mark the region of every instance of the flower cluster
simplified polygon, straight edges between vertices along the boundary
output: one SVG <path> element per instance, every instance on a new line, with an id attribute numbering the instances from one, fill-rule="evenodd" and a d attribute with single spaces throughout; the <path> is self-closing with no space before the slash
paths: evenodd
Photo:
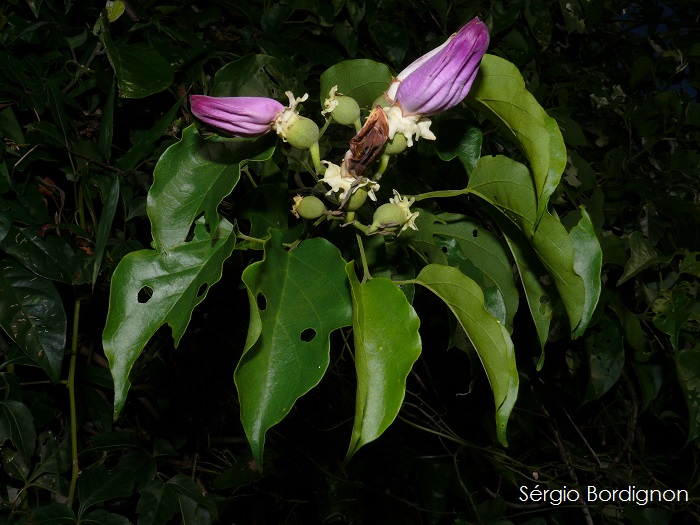
<path id="1" fill-rule="evenodd" d="M 361 192 L 376 202 L 379 188 L 378 181 L 386 167 L 388 156 L 399 153 L 419 139 L 435 140 L 429 117 L 447 110 L 462 102 L 471 88 L 477 74 L 481 60 L 489 45 L 489 32 L 481 20 L 474 18 L 440 46 L 413 62 L 392 81 L 363 126 L 360 119 L 360 108 L 354 99 L 338 93 L 338 86 L 333 87 L 324 101 L 322 115 L 342 125 L 354 126 L 357 132 L 340 165 L 320 160 L 318 141 L 320 134 L 318 126 L 308 118 L 299 115 L 298 106 L 308 99 L 308 94 L 298 98 L 286 91 L 289 101 L 287 108 L 274 99 L 259 97 L 213 97 L 192 94 L 190 101 L 192 113 L 204 123 L 239 137 L 257 137 L 274 130 L 282 139 L 297 149 L 309 150 L 317 172 L 323 176 L 318 180 L 329 188 L 325 196 L 334 196 L 341 211 L 353 194 Z M 418 212 L 411 212 L 412 198 L 401 197 L 396 190 L 389 203 L 379 207 L 371 227 L 357 226 L 369 233 L 390 233 L 400 228 L 399 233 L 409 228 L 417 229 L 415 222 Z M 295 215 L 314 215 L 323 211 L 307 212 L 305 208 L 322 207 L 310 198 L 301 209 L 302 199 L 297 197 L 293 209 Z M 372 177 L 365 176 L 365 172 L 379 155 L 381 160 Z M 346 212 L 348 222 L 354 222 L 354 209 Z"/>

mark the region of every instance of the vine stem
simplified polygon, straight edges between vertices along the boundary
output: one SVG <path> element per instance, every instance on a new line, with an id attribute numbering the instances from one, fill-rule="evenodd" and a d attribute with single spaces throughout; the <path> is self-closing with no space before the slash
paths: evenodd
<path id="1" fill-rule="evenodd" d="M 75 302 L 71 347 L 71 354 L 67 384 L 69 398 L 70 416 L 71 452 L 72 464 L 71 479 L 68 500 L 69 498 L 68 506 L 72 508 L 79 474 L 77 435 L 77 423 L 76 408 L 75 385 L 75 379 L 77 356 L 79 327 L 80 301 L 79 297 Z"/>
<path id="2" fill-rule="evenodd" d="M 366 257 L 362 240 L 359 234 L 356 234 L 356 236 L 360 252 L 362 263 L 364 276 L 363 274 L 362 284 L 366 282 L 372 278 L 369 271 Z"/>

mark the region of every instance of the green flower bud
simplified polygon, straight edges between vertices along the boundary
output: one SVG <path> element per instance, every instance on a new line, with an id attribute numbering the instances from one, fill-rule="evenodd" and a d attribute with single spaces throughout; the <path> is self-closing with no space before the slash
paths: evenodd
<path id="1" fill-rule="evenodd" d="M 309 149 L 312 145 L 317 143 L 319 139 L 319 129 L 315 122 L 305 117 L 297 116 L 298 118 L 292 122 L 288 129 L 285 132 L 285 140 L 293 147 L 304 150 Z"/>
<path id="2" fill-rule="evenodd" d="M 360 108 L 357 102 L 353 98 L 345 96 L 337 97 L 338 104 L 331 114 L 332 118 L 338 123 L 342 125 L 352 126 L 360 119 L 361 115 Z"/>
<path id="3" fill-rule="evenodd" d="M 406 136 L 401 133 L 396 133 L 393 138 L 387 141 L 384 149 L 383 153 L 387 155 L 396 155 L 404 151 L 407 147 L 407 141 Z"/>
<path id="4" fill-rule="evenodd" d="M 398 234 L 409 228 L 419 230 L 415 224 L 415 220 L 419 216 L 419 212 L 412 212 L 409 207 L 415 202 L 415 198 L 402 197 L 397 190 L 393 190 L 395 197 L 390 198 L 390 202 L 379 207 L 375 212 L 373 218 L 373 222 L 367 230 L 369 234 L 382 230 L 382 232 L 394 232 L 400 227 Z"/>
<path id="5" fill-rule="evenodd" d="M 373 108 L 377 106 L 378 105 L 382 107 L 383 108 L 387 108 L 391 106 L 390 102 L 387 98 L 385 94 L 382 94 L 374 101 L 371 107 Z"/>
<path id="6" fill-rule="evenodd" d="M 297 196 L 293 198 L 295 203 L 292 208 L 292 212 L 295 216 L 307 219 L 316 219 L 322 216 L 326 212 L 326 208 L 323 202 L 318 198 L 314 196 L 307 196 L 305 197 Z"/>
<path id="7" fill-rule="evenodd" d="M 387 226 L 391 228 L 403 225 L 406 221 L 407 217 L 403 208 L 396 204 L 392 203 L 387 203 L 380 206 L 375 212 L 373 218 L 373 222 L 369 230 L 371 232 L 377 231 L 379 229 L 387 229 Z"/>
<path id="8" fill-rule="evenodd" d="M 360 187 L 352 194 L 345 207 L 346 211 L 353 212 L 359 209 L 363 205 L 366 200 L 368 195 L 368 191 L 366 187 Z"/>

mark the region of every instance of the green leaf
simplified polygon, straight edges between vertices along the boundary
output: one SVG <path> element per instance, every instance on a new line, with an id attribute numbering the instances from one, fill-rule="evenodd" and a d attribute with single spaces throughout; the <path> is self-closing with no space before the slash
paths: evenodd
<path id="1" fill-rule="evenodd" d="M 44 237 L 31 227 L 19 228 L 12 226 L 6 236 L 0 243 L 0 248 L 19 262 L 25 267 L 41 277 L 70 284 L 84 282 L 83 273 L 88 260 L 86 254 L 78 249 L 76 253 L 63 237 L 49 232 Z"/>
<path id="2" fill-rule="evenodd" d="M 177 346 L 189 323 L 194 308 L 205 299 L 209 288 L 221 278 L 223 264 L 233 251 L 236 238 L 231 224 L 224 219 L 219 220 L 218 228 L 208 232 L 204 217 L 195 222 L 194 237 L 191 241 L 173 247 L 167 252 L 159 252 L 152 250 L 141 250 L 127 254 L 118 265 L 112 277 L 109 310 L 103 334 L 103 346 L 109 361 L 115 388 L 114 414 L 116 418 L 123 407 L 130 384 L 128 377 L 131 369 L 148 341 L 163 324 L 169 324 L 173 331 L 173 337 Z"/>
<path id="3" fill-rule="evenodd" d="M 229 63 L 218 70 L 215 75 L 214 82 L 210 95 L 218 97 L 247 96 L 278 98 L 282 95 L 273 83 L 267 70 L 268 66 L 277 64 L 277 59 L 271 56 L 251 54 Z"/>
<path id="4" fill-rule="evenodd" d="M 361 284 L 355 275 L 354 262 L 349 262 L 345 269 L 351 284 L 353 307 L 353 331 L 357 385 L 355 416 L 351 440 L 346 457 L 346 462 L 364 445 L 378 438 L 394 421 L 401 407 L 405 393 L 406 379 L 413 365 L 420 355 L 422 346 L 419 332 L 420 320 L 401 290 L 388 278 L 378 277 Z"/>
<path id="5" fill-rule="evenodd" d="M 533 35 L 537 41 L 541 49 L 545 49 L 549 44 L 551 39 L 553 26 L 553 18 L 550 14 L 548 4 L 543 0 L 526 0 L 525 16 L 528 24 Z"/>
<path id="6" fill-rule="evenodd" d="M 507 447 L 506 426 L 518 395 L 519 380 L 513 345 L 509 334 L 505 327 L 485 309 L 483 292 L 475 282 L 453 267 L 428 264 L 413 281 L 429 289 L 444 301 L 458 320 L 476 351 L 484 367 L 493 392 L 496 410 L 496 429 L 499 442 Z"/>
<path id="7" fill-rule="evenodd" d="M 515 261 L 533 322 L 534 322 L 540 344 L 541 355 L 537 365 L 538 371 L 543 367 L 545 354 L 544 350 L 549 334 L 549 330 L 554 311 L 553 304 L 558 294 L 546 269 L 523 233 L 503 215 L 498 212 L 493 212 L 493 217 L 505 236 L 506 241 Z"/>
<path id="8" fill-rule="evenodd" d="M 506 251 L 497 236 L 486 230 L 482 226 L 463 215 L 447 213 L 437 215 L 438 220 L 433 227 L 433 232 L 436 237 L 436 245 L 439 238 L 447 238 L 454 239 L 457 243 L 461 252 L 461 257 L 470 261 L 484 274 L 484 289 L 495 287 L 504 308 L 504 322 L 507 329 L 512 333 L 513 325 L 513 320 L 519 304 L 519 295 L 513 279 L 512 263 Z"/>
<path id="9" fill-rule="evenodd" d="M 178 508 L 178 494 L 174 487 L 168 483 L 164 483 L 159 480 L 153 480 L 141 493 L 141 497 L 137 505 L 137 512 L 139 515 L 137 525 L 165 525 L 175 514 Z"/>
<path id="10" fill-rule="evenodd" d="M 206 509 L 199 506 L 196 501 L 186 496 L 180 494 L 178 497 L 179 510 L 182 518 L 182 525 L 211 525 L 213 522 L 210 512 Z"/>
<path id="11" fill-rule="evenodd" d="M 12 443 L 23 457 L 28 460 L 33 455 L 36 443 L 36 432 L 34 428 L 32 415 L 28 407 L 19 401 L 13 400 L 7 400 L 5 401 L 0 401 L 0 407 L 10 429 Z"/>
<path id="12" fill-rule="evenodd" d="M 497 56 L 486 54 L 482 60 L 479 73 L 466 100 L 471 105 L 488 116 L 499 128 L 508 137 L 518 146 L 529 161 L 535 182 L 536 194 L 535 226 L 546 213 L 549 199 L 556 188 L 566 165 L 566 150 L 562 136 L 555 119 L 549 117 L 543 108 L 526 88 L 523 78 L 515 65 Z"/>
<path id="13" fill-rule="evenodd" d="M 217 209 L 223 198 L 232 192 L 240 177 L 240 164 L 247 160 L 260 161 L 270 159 L 275 147 L 265 147 L 266 142 L 224 138 L 214 135 L 204 140 L 198 133 L 195 126 L 191 125 L 183 131 L 182 139 L 165 151 L 156 165 L 153 184 L 148 194 L 147 210 L 152 226 L 152 235 L 157 245 L 167 250 L 186 241 L 194 219 L 202 214 L 208 231 L 216 231 L 219 219 Z"/>
<path id="14" fill-rule="evenodd" d="M 243 355 L 235 371 L 235 382 L 238 389 L 241 411 L 241 420 L 259 468 L 263 465 L 262 460 L 266 431 L 285 417 L 298 398 L 317 385 L 325 373 L 329 360 L 330 345 L 329 338 L 332 331 L 352 324 L 352 308 L 344 262 L 337 248 L 323 239 L 317 238 L 304 241 L 291 251 L 286 251 L 281 245 L 281 232 L 271 229 L 271 237 L 265 244 L 265 259 L 247 267 L 243 272 L 242 279 L 248 291 L 251 313 L 250 325 Z"/>
<path id="15" fill-rule="evenodd" d="M 166 89 L 170 86 L 174 79 L 173 71 L 168 61 L 155 49 L 145 45 L 117 43 L 113 42 L 107 30 L 103 30 L 101 36 L 109 60 L 117 76 L 119 93 L 120 98 L 143 98 Z"/>
<path id="16" fill-rule="evenodd" d="M 654 313 L 653 322 L 656 327 L 670 336 L 673 349 L 680 350 L 679 340 L 681 328 L 691 316 L 700 316 L 700 303 L 695 299 L 693 291 L 690 284 L 686 281 L 680 281 L 682 282 L 671 290 L 663 290 L 652 306 Z"/>
<path id="17" fill-rule="evenodd" d="M 674 255 L 664 257 L 660 257 L 657 251 L 649 241 L 645 239 L 641 232 L 635 231 L 629 235 L 628 239 L 630 251 L 630 257 L 625 265 L 624 271 L 617 283 L 618 286 L 630 279 L 651 266 L 657 264 L 667 264 L 673 259 Z"/>
<path id="18" fill-rule="evenodd" d="M 266 147 L 264 142 L 224 138 L 213 136 L 207 139 L 200 137 L 193 125 L 184 130 L 182 140 L 166 150 L 156 166 L 153 185 L 148 196 L 148 212 L 152 225 L 152 233 L 157 251 L 145 250 L 130 253 L 121 261 L 112 277 L 109 312 L 103 335 L 103 342 L 115 383 L 115 417 L 122 409 L 130 384 L 128 378 L 131 368 L 147 343 L 160 326 L 166 323 L 171 325 L 176 346 L 189 323 L 193 308 L 204 299 L 209 288 L 220 279 L 223 263 L 231 254 L 236 240 L 233 225 L 218 215 L 217 208 L 225 196 L 231 192 L 240 177 L 240 164 L 247 160 L 265 160 L 271 156 L 275 148 Z"/>
<path id="19" fill-rule="evenodd" d="M 689 415 L 688 419 L 689 421 L 688 444 L 700 435 L 700 345 L 696 345 L 694 348 L 681 350 L 672 354 L 675 361 L 677 374 L 680 385 L 686 399 Z"/>
<path id="20" fill-rule="evenodd" d="M 131 522 L 124 516 L 112 513 L 109 512 L 103 509 L 97 509 L 80 518 L 80 525 L 131 525 Z"/>
<path id="21" fill-rule="evenodd" d="M 365 59 L 343 61 L 328 69 L 321 75 L 320 102 L 323 103 L 332 87 L 338 85 L 338 93 L 354 98 L 361 107 L 368 108 L 372 106 L 373 102 L 387 90 L 393 77 L 391 70 L 384 64 Z"/>
<path id="22" fill-rule="evenodd" d="M 133 145 L 123 156 L 118 159 L 117 164 L 125 171 L 130 171 L 137 167 L 140 162 L 148 155 L 153 148 L 155 144 L 171 126 L 185 98 L 182 98 L 173 105 L 156 123 L 153 127 L 146 131 L 135 133 L 135 139 L 133 139 Z"/>
<path id="23" fill-rule="evenodd" d="M 94 257 L 94 267 L 91 281 L 94 287 L 101 269 L 103 257 L 112 227 L 113 222 L 119 202 L 120 189 L 119 178 L 115 177 L 109 177 L 99 222 L 97 226 Z"/>
<path id="24" fill-rule="evenodd" d="M 115 82 L 112 81 L 102 114 L 102 117 L 100 125 L 99 144 L 99 149 L 102 154 L 105 161 L 109 162 L 111 155 L 112 144 L 114 129 L 113 124 L 113 120 L 115 97 Z"/>
<path id="25" fill-rule="evenodd" d="M 439 122 L 437 132 L 437 139 L 436 143 L 438 155 L 442 160 L 447 161 L 458 158 L 464 167 L 467 174 L 470 174 L 474 169 L 479 158 L 480 158 L 483 138 L 483 134 L 480 128 L 472 125 L 464 120 L 448 120 Z"/>
<path id="26" fill-rule="evenodd" d="M 584 223 L 575 234 L 577 238 L 576 243 L 558 218 L 547 212 L 542 216 L 539 226 L 535 229 L 537 219 L 535 190 L 527 169 L 524 165 L 503 156 L 481 158 L 469 182 L 469 191 L 479 196 L 497 208 L 525 234 L 540 260 L 552 277 L 566 309 L 573 334 L 582 332 L 588 324 L 598 300 L 599 287 L 593 282 L 600 277 L 594 274 L 600 263 L 596 251 L 596 241 L 589 221 L 582 219 Z M 587 282 L 579 275 L 578 271 L 585 274 Z"/>
<path id="27" fill-rule="evenodd" d="M 589 372 L 589 380 L 585 396 L 584 402 L 591 401 L 599 398 L 607 392 L 618 380 L 622 372 L 625 361 L 625 355 L 622 335 L 617 324 L 608 317 L 603 317 L 590 335 L 586 337 L 585 344 L 588 356 Z"/>
<path id="28" fill-rule="evenodd" d="M 62 300 L 53 283 L 28 271 L 13 260 L 7 259 L 0 261 L 0 325 L 25 354 L 44 370 L 52 381 L 58 381 L 65 349 L 67 322 Z"/>
<path id="29" fill-rule="evenodd" d="M 0 129 L 3 137 L 16 144 L 24 144 L 26 141 L 21 127 L 13 111 L 12 107 L 7 107 L 0 112 Z"/>
<path id="30" fill-rule="evenodd" d="M 580 210 L 582 215 L 578 223 L 570 230 L 569 234 L 573 244 L 574 254 L 574 271 L 582 277 L 585 290 L 585 302 L 583 307 L 582 320 L 572 334 L 574 338 L 581 336 L 586 329 L 596 307 L 600 296 L 602 285 L 601 277 L 602 265 L 602 250 L 594 230 L 593 224 L 587 212 L 582 206 Z"/>
<path id="31" fill-rule="evenodd" d="M 58 504 L 54 504 L 37 506 L 36 508 L 32 509 L 26 521 L 19 522 L 25 525 L 57 525 L 76 524 L 76 519 L 74 513 L 69 507 L 63 504 Z"/>
<path id="32" fill-rule="evenodd" d="M 80 503 L 79 515 L 83 515 L 89 508 L 99 503 L 113 499 L 126 497 L 132 494 L 134 484 L 133 477 L 129 472 L 125 471 L 109 472 L 105 466 L 100 464 L 83 470 L 79 478 L 78 487 L 78 495 Z"/>

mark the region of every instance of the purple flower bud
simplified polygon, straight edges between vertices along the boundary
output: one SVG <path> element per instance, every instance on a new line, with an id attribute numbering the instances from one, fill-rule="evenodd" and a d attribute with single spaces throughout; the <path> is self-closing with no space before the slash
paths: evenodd
<path id="1" fill-rule="evenodd" d="M 474 18 L 448 39 L 443 45 L 421 57 L 406 68 L 398 77 L 398 81 L 390 86 L 387 96 L 394 99 L 394 104 L 400 106 L 404 116 L 415 115 L 427 116 L 442 112 L 459 104 L 467 95 L 477 74 L 480 62 L 489 45 L 489 36 L 487 27 L 478 18 Z"/>
<path id="2" fill-rule="evenodd" d="M 263 135 L 272 129 L 274 122 L 285 109 L 281 103 L 269 98 L 259 97 L 212 97 L 201 95 L 190 95 L 191 110 L 194 115 L 205 123 L 239 137 L 255 137 Z"/>

